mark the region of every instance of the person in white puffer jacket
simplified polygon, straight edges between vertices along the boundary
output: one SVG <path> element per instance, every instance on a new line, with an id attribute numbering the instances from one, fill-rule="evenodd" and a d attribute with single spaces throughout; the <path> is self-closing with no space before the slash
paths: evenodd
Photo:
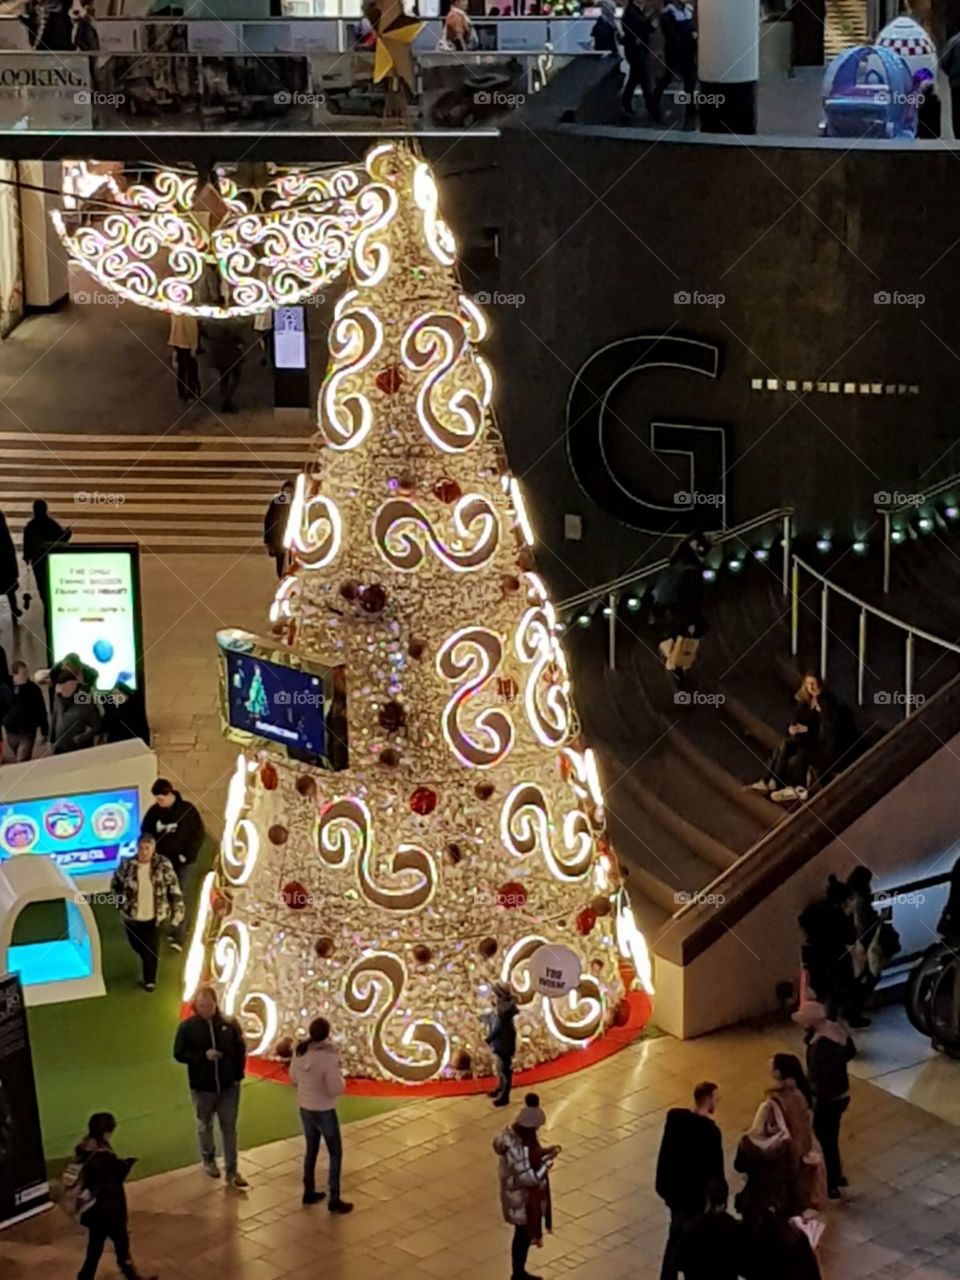
<path id="1" fill-rule="evenodd" d="M 290 1080 L 296 1087 L 301 1119 L 306 1142 L 303 1176 L 303 1205 L 310 1205 L 323 1201 L 325 1193 L 315 1191 L 315 1169 L 321 1141 L 326 1140 L 329 1159 L 328 1188 L 328 1211 L 337 1214 L 348 1214 L 354 1205 L 340 1198 L 340 1182 L 342 1159 L 342 1144 L 335 1100 L 346 1091 L 337 1051 L 329 1039 L 330 1025 L 325 1018 L 317 1018 L 310 1024 L 308 1038 L 297 1045 L 289 1067 Z"/>

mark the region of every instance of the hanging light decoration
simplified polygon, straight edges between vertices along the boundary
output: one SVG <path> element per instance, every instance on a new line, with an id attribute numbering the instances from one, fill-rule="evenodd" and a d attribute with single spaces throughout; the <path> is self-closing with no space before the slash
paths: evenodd
<path id="1" fill-rule="evenodd" d="M 52 216 L 57 232 L 71 257 L 108 290 L 126 300 L 151 309 L 211 319 L 251 316 L 281 306 L 298 305 L 338 277 L 347 265 L 355 238 L 372 219 L 372 209 L 361 197 L 369 181 L 362 165 L 325 169 L 292 170 L 274 174 L 264 186 L 242 188 L 223 170 L 202 182 L 195 173 L 162 169 L 155 172 L 151 182 L 124 186 L 114 177 L 86 199 L 74 194 Z"/>

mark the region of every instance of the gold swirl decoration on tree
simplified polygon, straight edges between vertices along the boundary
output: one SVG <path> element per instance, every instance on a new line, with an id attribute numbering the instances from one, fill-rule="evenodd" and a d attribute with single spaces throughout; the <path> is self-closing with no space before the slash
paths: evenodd
<path id="1" fill-rule="evenodd" d="M 575 990 L 566 996 L 551 1000 L 544 999 L 544 1017 L 550 1030 L 558 1039 L 574 1045 L 582 1045 L 593 1039 L 603 1027 L 604 999 L 598 982 L 592 976 L 583 976 Z"/>
<path id="2" fill-rule="evenodd" d="M 588 818 L 577 808 L 564 815 L 563 828 L 564 853 L 559 853 L 554 847 L 553 830 L 547 798 L 539 786 L 532 783 L 521 783 L 514 787 L 505 799 L 501 811 L 501 840 L 510 853 L 519 858 L 526 858 L 539 848 L 552 875 L 559 880 L 572 882 L 583 879 L 590 871 L 594 854 L 593 835 Z"/>
<path id="3" fill-rule="evenodd" d="M 419 422 L 428 439 L 440 450 L 449 453 L 460 453 L 476 445 L 482 433 L 485 415 L 492 399 L 492 386 L 486 363 L 473 356 L 469 345 L 468 324 L 462 316 L 438 309 L 420 316 L 409 325 L 401 341 L 401 358 L 407 369 L 421 378 L 416 401 Z"/>
<path id="4" fill-rule="evenodd" d="M 221 843 L 221 855 L 224 874 L 231 884 L 238 886 L 247 882 L 253 873 L 260 848 L 260 835 L 256 824 L 251 818 L 243 816 L 246 805 L 247 783 L 248 775 L 257 767 L 241 753 L 238 757 L 228 789 L 224 828 Z"/>
<path id="5" fill-rule="evenodd" d="M 376 878 L 378 870 L 370 812 L 365 803 L 354 797 L 344 797 L 325 805 L 320 811 L 317 828 L 317 843 L 321 861 L 330 869 L 344 869 L 355 857 L 361 893 L 368 902 L 392 912 L 416 912 L 428 904 L 437 889 L 437 868 L 434 859 L 420 846 L 410 843 L 401 843 L 389 858 L 384 874 L 396 883 L 380 884 Z"/>
<path id="6" fill-rule="evenodd" d="M 515 992 L 518 1004 L 522 1006 L 529 1005 L 535 1001 L 537 997 L 528 968 L 529 962 L 533 956 L 541 947 L 550 945 L 548 939 L 539 935 L 526 935 L 517 941 L 506 953 L 501 968 L 500 980 L 510 985 Z"/>
<path id="7" fill-rule="evenodd" d="M 500 525 L 496 510 L 486 498 L 477 494 L 468 494 L 458 499 L 452 514 L 454 538 L 448 545 L 439 538 L 429 517 L 417 504 L 407 499 L 396 498 L 386 501 L 375 514 L 373 525 L 373 538 L 379 552 L 393 568 L 409 572 L 418 569 L 426 556 L 425 544 L 450 569 L 456 572 L 468 572 L 483 569 L 495 554 L 499 541 Z"/>
<path id="8" fill-rule="evenodd" d="M 437 655 L 436 670 L 442 678 L 452 683 L 460 682 L 459 687 L 449 700 L 442 714 L 441 721 L 444 737 L 451 751 L 463 764 L 478 768 L 489 768 L 503 760 L 513 745 L 514 729 L 512 719 L 504 711 L 488 708 L 476 714 L 470 733 L 461 724 L 461 714 L 472 695 L 494 678 L 503 656 L 503 642 L 498 634 L 486 628 L 471 626 L 452 633 L 442 645 Z"/>
<path id="9" fill-rule="evenodd" d="M 277 1002 L 267 993 L 252 990 L 245 996 L 240 1009 L 240 1018 L 250 1046 L 249 1051 L 254 1057 L 269 1051 L 276 1041 L 278 1023 Z"/>
<path id="10" fill-rule="evenodd" d="M 532 666 L 525 685 L 524 701 L 530 726 L 542 745 L 552 749 L 560 748 L 572 732 L 572 714 L 569 696 L 570 684 L 565 656 L 556 637 L 556 618 L 552 605 L 547 601 L 542 601 L 525 612 L 516 633 L 515 648 L 517 656 L 523 664 Z"/>
<path id="11" fill-rule="evenodd" d="M 338 301 L 329 335 L 331 366 L 320 394 L 321 432 L 332 449 L 356 449 L 366 440 L 373 423 L 373 412 L 362 373 L 378 355 L 383 343 L 383 327 L 376 315 L 368 308 L 358 304 L 358 290 L 350 290 Z"/>
<path id="12" fill-rule="evenodd" d="M 455 259 L 456 247 L 453 236 L 445 222 L 439 214 L 439 192 L 428 165 L 423 162 L 416 164 L 413 176 L 413 195 L 415 203 L 422 215 L 424 237 L 430 251 L 441 266 L 448 267 L 452 266 Z"/>
<path id="13" fill-rule="evenodd" d="M 318 491 L 316 479 L 300 473 L 297 478 L 294 496 L 288 518 L 284 545 L 294 553 L 299 563 L 309 570 L 321 569 L 332 563 L 338 555 L 342 539 L 342 521 L 337 504 Z"/>
<path id="14" fill-rule="evenodd" d="M 248 967 L 250 952 L 250 936 L 246 924 L 239 920 L 228 920 L 222 926 L 213 948 L 211 975 L 213 979 L 222 989 L 222 1006 L 227 1016 L 233 1016 L 236 1009 L 238 993 Z"/>
<path id="15" fill-rule="evenodd" d="M 446 1066 L 450 1050 L 448 1036 L 442 1027 L 433 1020 L 419 1020 L 408 1023 L 400 1039 L 403 1048 L 420 1050 L 413 1057 L 401 1057 L 387 1045 L 384 1035 L 386 1025 L 396 1010 L 407 982 L 407 972 L 402 960 L 391 952 L 379 951 L 358 960 L 346 975 L 343 986 L 343 999 L 348 1010 L 364 1019 L 372 1017 L 379 1006 L 380 1010 L 370 1032 L 372 1053 L 381 1068 L 392 1077 L 408 1083 L 416 1083 L 428 1080 L 441 1073 Z"/>

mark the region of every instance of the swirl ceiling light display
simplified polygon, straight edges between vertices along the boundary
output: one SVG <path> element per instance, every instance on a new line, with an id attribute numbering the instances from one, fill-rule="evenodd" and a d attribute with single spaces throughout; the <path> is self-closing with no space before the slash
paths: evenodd
<path id="1" fill-rule="evenodd" d="M 545 585 L 533 570 L 534 527 L 491 411 L 494 382 L 478 347 L 488 335 L 485 317 L 462 293 L 453 271 L 455 248 L 429 168 L 404 147 L 385 142 L 369 152 L 355 203 L 361 225 L 352 240 L 348 278 L 329 333 L 329 368 L 319 393 L 317 446 L 295 489 L 286 534 L 292 562 L 271 606 L 275 653 L 289 647 L 295 668 L 311 663 L 343 673 L 348 760 L 332 770 L 297 750 L 245 748 L 230 784 L 221 854 L 189 954 L 188 987 L 211 978 L 244 1026 L 251 1054 L 284 1058 L 315 1016 L 328 1017 L 347 1074 L 409 1086 L 444 1077 L 471 1078 L 493 1070 L 484 1032 L 496 981 L 510 981 L 519 1002 L 517 1068 L 527 1067 L 583 1047 L 624 1018 L 625 988 L 639 980 L 650 991 L 650 959 L 630 908 L 618 858 L 606 839 L 599 769 L 580 734 L 558 622 Z M 541 995 L 535 976 L 543 947 L 573 950 L 580 967 L 563 994 Z"/>
<path id="2" fill-rule="evenodd" d="M 333 169 L 292 170 L 273 174 L 261 187 L 241 189 L 230 175 L 219 170 L 208 183 L 200 183 L 196 174 L 165 169 L 155 170 L 151 182 L 122 186 L 114 176 L 94 194 L 71 196 L 66 207 L 51 214 L 67 253 L 108 290 L 129 302 L 156 310 L 213 319 L 250 316 L 278 307 L 300 304 L 345 271 L 358 236 L 384 213 L 369 191 L 363 167 L 344 166 Z"/>

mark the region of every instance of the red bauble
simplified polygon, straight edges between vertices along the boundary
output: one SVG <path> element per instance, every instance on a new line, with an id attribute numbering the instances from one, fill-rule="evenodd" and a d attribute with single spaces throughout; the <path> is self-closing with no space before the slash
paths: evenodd
<path id="1" fill-rule="evenodd" d="M 425 786 L 418 786 L 411 794 L 408 801 L 411 810 L 420 816 L 428 816 L 436 809 L 438 801 L 438 794 L 432 789 Z"/>
<path id="2" fill-rule="evenodd" d="M 232 908 L 232 899 L 229 893 L 223 890 L 212 888 L 210 896 L 210 903 L 213 914 L 219 919 L 224 919 L 230 912 Z"/>
<path id="3" fill-rule="evenodd" d="M 386 748 L 380 752 L 378 759 L 380 764 L 388 768 L 396 768 L 400 762 L 400 755 L 394 748 Z"/>
<path id="4" fill-rule="evenodd" d="M 496 953 L 498 949 L 498 942 L 492 937 L 485 937 L 479 944 L 478 950 L 483 958 L 488 959 L 492 958 Z"/>
<path id="5" fill-rule="evenodd" d="M 395 733 L 400 731 L 406 723 L 406 713 L 402 705 L 394 700 L 383 705 L 378 714 L 378 723 L 387 733 Z"/>
<path id="6" fill-rule="evenodd" d="M 609 915 L 612 910 L 612 905 L 609 897 L 598 893 L 591 901 L 590 908 L 597 917 L 603 917 Z"/>
<path id="7" fill-rule="evenodd" d="M 277 1042 L 274 1051 L 275 1056 L 280 1059 L 289 1061 L 292 1058 L 294 1050 L 294 1043 L 292 1037 L 285 1037 Z"/>
<path id="8" fill-rule="evenodd" d="M 277 769 L 271 762 L 264 762 L 260 765 L 259 772 L 259 776 L 261 783 L 266 790 L 271 791 L 276 790 L 279 784 L 279 778 Z"/>
<path id="9" fill-rule="evenodd" d="M 315 797 L 317 792 L 316 781 L 312 775 L 301 775 L 296 782 L 296 789 L 299 795 L 304 798 L 311 798 Z"/>
<path id="10" fill-rule="evenodd" d="M 501 575 L 501 589 L 504 594 L 512 594 L 518 592 L 521 587 L 521 582 L 520 578 L 514 575 Z"/>
<path id="11" fill-rule="evenodd" d="M 339 592 L 342 598 L 351 602 L 356 599 L 361 588 L 359 583 L 353 579 L 347 579 L 340 585 Z"/>
<path id="12" fill-rule="evenodd" d="M 432 958 L 432 951 L 429 946 L 421 943 L 414 946 L 412 954 L 417 963 L 422 964 L 428 963 Z"/>
<path id="13" fill-rule="evenodd" d="M 597 914 L 592 907 L 586 907 L 577 914 L 575 924 L 578 933 L 583 936 L 587 935 L 591 932 L 595 925 L 597 920 Z"/>
<path id="14" fill-rule="evenodd" d="M 268 838 L 272 844 L 280 846 L 286 843 L 289 833 L 287 828 L 281 824 L 272 824 L 268 830 Z"/>
<path id="15" fill-rule="evenodd" d="M 396 394 L 400 389 L 404 381 L 402 369 L 398 366 L 394 365 L 383 370 L 375 376 L 375 384 L 380 391 L 388 395 Z"/>
<path id="16" fill-rule="evenodd" d="M 419 660 L 423 655 L 426 650 L 426 643 L 419 639 L 414 639 L 409 642 L 407 651 L 409 656 L 415 660 Z"/>
<path id="17" fill-rule="evenodd" d="M 446 846 L 445 856 L 450 865 L 457 866 L 462 860 L 464 855 L 460 845 L 456 843 L 451 843 Z"/>
<path id="18" fill-rule="evenodd" d="M 359 594 L 360 607 L 363 611 L 370 614 L 380 614 L 386 606 L 387 592 L 381 584 L 371 584 L 360 589 Z"/>
<path id="19" fill-rule="evenodd" d="M 326 934 L 317 938 L 314 945 L 314 949 L 317 956 L 322 959 L 326 959 L 333 955 L 335 947 L 334 939 Z"/>
<path id="20" fill-rule="evenodd" d="M 292 910 L 301 910 L 308 906 L 310 901 L 310 894 L 306 887 L 298 882 L 289 882 L 281 889 L 281 897 L 285 905 Z"/>
<path id="21" fill-rule="evenodd" d="M 493 783 L 486 781 L 480 781 L 474 786 L 475 793 L 480 800 L 487 800 L 494 794 L 495 788 Z"/>
<path id="22" fill-rule="evenodd" d="M 507 909 L 522 908 L 528 900 L 528 893 L 526 887 L 521 882 L 507 882 L 499 887 L 496 891 L 496 905 Z"/>
<path id="23" fill-rule="evenodd" d="M 402 496 L 410 496 L 415 492 L 417 484 L 417 478 L 413 473 L 405 472 L 397 476 L 396 485 L 397 492 Z"/>
<path id="24" fill-rule="evenodd" d="M 498 677 L 496 683 L 498 696 L 501 701 L 511 703 L 515 700 L 519 691 L 519 687 L 517 681 L 511 677 Z"/>
<path id="25" fill-rule="evenodd" d="M 452 504 L 460 499 L 462 495 L 462 489 L 456 481 L 448 477 L 442 477 L 436 481 L 433 487 L 434 496 L 443 503 Z"/>

